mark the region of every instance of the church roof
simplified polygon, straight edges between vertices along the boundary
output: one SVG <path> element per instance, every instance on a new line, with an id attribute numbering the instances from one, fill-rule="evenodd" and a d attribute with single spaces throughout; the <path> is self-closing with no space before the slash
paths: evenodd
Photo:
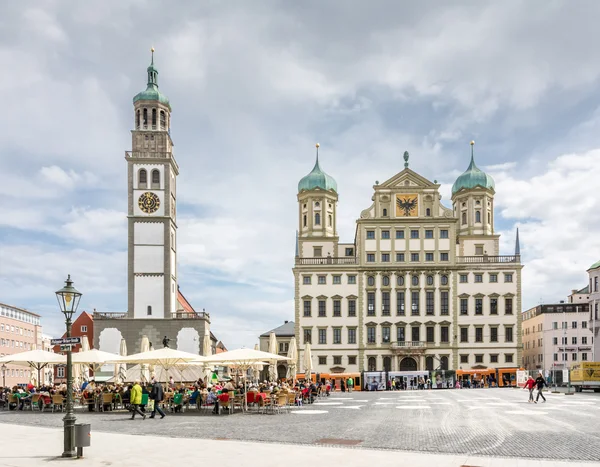
<path id="1" fill-rule="evenodd" d="M 154 66 L 153 57 L 154 49 L 152 49 L 152 57 L 150 66 L 147 68 L 148 78 L 147 88 L 143 91 L 134 96 L 133 101 L 134 103 L 141 100 L 152 100 L 157 101 L 169 107 L 170 110 L 170 105 L 169 100 L 166 96 L 159 91 L 158 86 L 158 69 Z"/>
<path id="2" fill-rule="evenodd" d="M 466 171 L 458 177 L 453 185 L 452 190 L 453 195 L 463 189 L 471 189 L 479 187 L 487 189 L 495 189 L 495 184 L 493 178 L 477 167 L 474 160 L 473 149 L 474 142 L 471 142 L 471 161 Z"/>
<path id="3" fill-rule="evenodd" d="M 318 188 L 327 191 L 333 191 L 337 193 L 337 184 L 334 178 L 329 175 L 322 170 L 319 163 L 318 152 L 319 145 L 317 143 L 317 153 L 315 165 L 310 173 L 301 179 L 298 185 L 298 192 L 312 190 Z"/>
<path id="4" fill-rule="evenodd" d="M 284 324 L 265 333 L 259 337 L 269 337 L 272 331 L 276 337 L 293 337 L 295 334 L 295 323 L 292 321 L 286 321 Z"/>

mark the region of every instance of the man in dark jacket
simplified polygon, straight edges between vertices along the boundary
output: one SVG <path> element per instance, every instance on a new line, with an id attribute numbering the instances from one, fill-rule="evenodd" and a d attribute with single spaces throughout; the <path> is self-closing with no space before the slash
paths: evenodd
<path id="1" fill-rule="evenodd" d="M 542 397 L 544 403 L 546 400 L 543 394 L 542 393 L 543 387 L 548 385 L 547 384 L 544 378 L 541 373 L 540 373 L 536 379 L 535 382 L 538 390 L 535 402 L 536 404 L 540 396 Z"/>
<path id="2" fill-rule="evenodd" d="M 152 388 L 150 393 L 149 398 L 154 401 L 154 406 L 150 417 L 151 419 L 155 417 L 157 411 L 161 415 L 161 419 L 165 417 L 165 413 L 163 411 L 160 407 L 160 402 L 162 402 L 164 398 L 164 392 L 161 384 L 154 378 L 152 380 Z"/>

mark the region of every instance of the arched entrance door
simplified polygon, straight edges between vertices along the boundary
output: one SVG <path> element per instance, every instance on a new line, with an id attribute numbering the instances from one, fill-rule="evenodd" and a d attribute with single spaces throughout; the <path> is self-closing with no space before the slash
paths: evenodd
<path id="1" fill-rule="evenodd" d="M 286 378 L 287 376 L 287 367 L 284 365 L 278 365 L 277 370 L 277 375 L 278 381 L 279 381 Z"/>
<path id="2" fill-rule="evenodd" d="M 416 371 L 417 369 L 417 363 L 415 359 L 411 357 L 405 357 L 400 363 L 400 371 Z"/>

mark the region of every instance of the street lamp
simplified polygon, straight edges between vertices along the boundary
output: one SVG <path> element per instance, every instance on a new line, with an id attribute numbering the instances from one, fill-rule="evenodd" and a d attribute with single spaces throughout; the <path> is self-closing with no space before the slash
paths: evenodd
<path id="1" fill-rule="evenodd" d="M 76 456 L 75 441 L 75 424 L 76 418 L 73 411 L 73 385 L 72 362 L 72 355 L 71 350 L 67 350 L 67 389 L 66 414 L 63 419 L 64 425 L 64 451 L 61 457 L 71 458 Z M 66 338 L 71 337 L 72 318 L 76 311 L 80 301 L 82 294 L 73 287 L 70 275 L 68 276 L 65 287 L 55 292 L 61 310 L 65 316 L 66 320 Z"/>
<path id="2" fill-rule="evenodd" d="M 6 370 L 7 368 L 5 364 L 2 364 L 0 368 L 2 373 L 3 383 L 3 387 L 6 387 L 5 380 L 6 374 Z"/>

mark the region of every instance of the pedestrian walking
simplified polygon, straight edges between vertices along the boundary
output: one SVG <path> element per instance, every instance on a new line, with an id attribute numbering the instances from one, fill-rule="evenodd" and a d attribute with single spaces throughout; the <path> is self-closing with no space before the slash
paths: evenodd
<path id="1" fill-rule="evenodd" d="M 149 398 L 154 401 L 154 404 L 152 412 L 149 418 L 155 418 L 157 410 L 161 417 L 161 419 L 165 417 L 164 411 L 160 408 L 160 404 L 164 398 L 164 392 L 161 384 L 153 377 L 152 380 L 152 388 L 150 393 Z"/>
<path id="2" fill-rule="evenodd" d="M 142 401 L 142 389 L 140 385 L 140 380 L 136 380 L 130 391 L 130 406 L 132 411 L 132 415 L 131 419 L 134 420 L 136 413 L 141 415 L 145 420 L 146 416 L 140 409 Z"/>
<path id="3" fill-rule="evenodd" d="M 535 381 L 535 383 L 537 387 L 537 394 L 536 398 L 534 402 L 537 403 L 537 400 L 538 402 L 540 396 L 541 396 L 545 404 L 546 400 L 542 392 L 544 386 L 547 386 L 547 384 L 541 372 L 540 372 L 538 376 Z"/>
<path id="4" fill-rule="evenodd" d="M 525 384 L 524 389 L 528 389 L 529 391 L 529 398 L 528 403 L 534 402 L 533 394 L 535 386 L 535 381 L 530 375 L 529 377 Z"/>
<path id="5" fill-rule="evenodd" d="M 345 381 L 343 377 L 340 382 L 340 384 L 341 392 L 344 393 L 345 391 Z"/>
<path id="6" fill-rule="evenodd" d="M 351 392 L 354 385 L 354 382 L 352 377 L 349 377 L 347 381 L 348 392 Z"/>

